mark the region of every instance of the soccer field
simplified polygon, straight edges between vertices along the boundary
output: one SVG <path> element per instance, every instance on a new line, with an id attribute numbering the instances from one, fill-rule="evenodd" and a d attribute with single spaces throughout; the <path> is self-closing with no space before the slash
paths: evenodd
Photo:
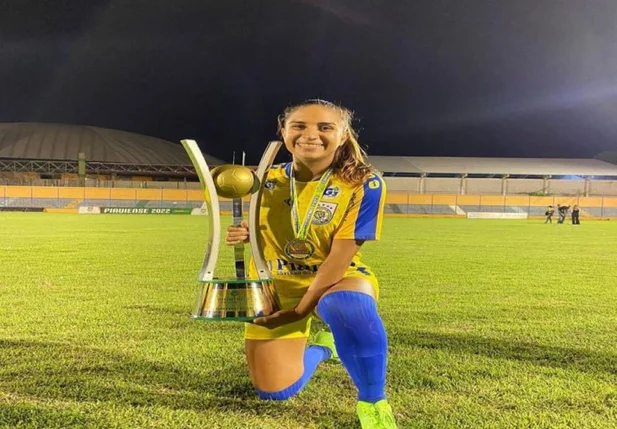
<path id="1" fill-rule="evenodd" d="M 355 414 L 355 391 L 342 366 L 326 361 L 300 395 L 287 402 L 262 402 L 254 395 L 243 360 L 242 324 L 191 321 L 196 282 L 205 249 L 204 216 L 109 215 L 93 216 L 0 212 L 0 427 L 47 428 L 273 428 L 360 428 Z M 379 305 L 390 339 L 390 359 L 387 392 L 401 428 L 612 428 L 617 427 L 617 222 L 584 221 L 582 225 L 544 225 L 540 219 L 528 221 L 386 218 L 381 242 L 365 244 L 364 259 L 379 276 L 382 291 Z"/>

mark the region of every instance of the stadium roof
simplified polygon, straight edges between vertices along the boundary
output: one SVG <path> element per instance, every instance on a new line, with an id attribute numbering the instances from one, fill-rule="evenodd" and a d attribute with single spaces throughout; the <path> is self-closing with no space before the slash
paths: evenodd
<path id="1" fill-rule="evenodd" d="M 370 162 L 380 171 L 387 173 L 449 174 L 516 175 L 543 176 L 559 176 L 564 175 L 587 176 L 617 176 L 617 166 L 597 159 L 565 159 L 543 158 L 510 158 L 466 157 L 402 157 L 380 156 L 369 156 Z"/>
<path id="2" fill-rule="evenodd" d="M 85 153 L 87 161 L 156 165 L 191 165 L 191 161 L 182 146 L 165 140 L 128 132 L 88 126 L 40 123 L 0 123 L 0 158 L 51 160 L 77 160 L 80 152 Z M 224 163 L 222 161 L 204 154 L 208 163 L 215 165 Z"/>
<path id="3" fill-rule="evenodd" d="M 596 159 L 614 164 L 617 164 L 617 151 L 606 151 L 597 155 L 595 158 Z"/>

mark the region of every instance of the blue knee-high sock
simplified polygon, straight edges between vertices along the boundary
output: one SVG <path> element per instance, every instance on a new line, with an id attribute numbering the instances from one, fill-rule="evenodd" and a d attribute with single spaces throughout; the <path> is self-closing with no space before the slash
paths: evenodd
<path id="1" fill-rule="evenodd" d="M 280 391 L 274 392 L 266 392 L 256 389 L 258 395 L 261 399 L 268 400 L 285 400 L 290 398 L 301 390 L 307 383 L 314 373 L 319 363 L 330 358 L 331 356 L 331 351 L 327 347 L 315 345 L 311 345 L 305 349 L 303 361 L 304 363 L 304 371 L 299 380 L 298 380 L 290 386 Z"/>
<path id="2" fill-rule="evenodd" d="M 373 403 L 385 398 L 385 381 L 387 362 L 387 336 L 381 319 L 377 311 L 375 300 L 367 294 L 349 291 L 339 291 L 327 295 L 321 299 L 318 305 L 318 310 L 321 317 L 330 327 L 333 334 L 338 354 L 358 390 L 358 400 Z"/>

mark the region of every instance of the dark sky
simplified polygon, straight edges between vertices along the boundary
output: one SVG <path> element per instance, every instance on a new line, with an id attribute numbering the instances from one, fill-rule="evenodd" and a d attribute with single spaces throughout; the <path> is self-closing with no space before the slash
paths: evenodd
<path id="1" fill-rule="evenodd" d="M 257 160 L 266 142 L 275 137 L 277 116 L 288 103 L 318 97 L 340 102 L 356 111 L 361 142 L 374 155 L 503 156 L 514 157 L 591 157 L 604 150 L 617 150 L 617 1 L 611 0 L 212 0 L 52 1 L 0 0 L 0 122 L 51 122 L 90 125 L 136 132 L 173 141 L 193 137 L 212 155 L 230 160 L 232 151 L 247 150 L 249 163 Z"/>

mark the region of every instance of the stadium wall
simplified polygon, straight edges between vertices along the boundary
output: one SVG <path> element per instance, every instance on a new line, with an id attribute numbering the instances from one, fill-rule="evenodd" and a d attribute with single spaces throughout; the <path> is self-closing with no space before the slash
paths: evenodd
<path id="1" fill-rule="evenodd" d="M 466 188 L 465 190 L 467 194 L 496 194 L 498 195 L 502 193 L 502 181 L 493 179 L 485 179 L 479 178 L 477 179 L 466 179 Z"/>
<path id="2" fill-rule="evenodd" d="M 501 195 L 424 194 L 398 192 L 389 190 L 386 202 L 386 213 L 396 215 L 433 215 L 464 216 L 469 212 L 527 213 L 531 216 L 542 216 L 547 205 L 579 205 L 582 210 L 582 217 L 593 217 L 602 218 L 617 217 L 617 197 L 549 196 Z M 79 207 L 95 206 L 100 207 L 167 208 L 199 208 L 203 203 L 203 194 L 201 190 L 106 188 L 0 186 L 0 209 L 29 208 L 43 208 L 71 212 L 76 212 Z M 231 201 L 223 199 L 221 210 L 230 210 Z"/>
<path id="3" fill-rule="evenodd" d="M 617 181 L 591 181 L 590 186 L 590 195 L 604 195 L 608 196 L 617 195 Z"/>
<path id="4" fill-rule="evenodd" d="M 507 185 L 507 192 L 511 194 L 521 194 L 525 193 L 527 194 L 544 190 L 544 181 L 541 179 L 517 179 L 515 180 L 508 180 Z"/>
<path id="5" fill-rule="evenodd" d="M 550 179 L 531 179 L 511 178 L 504 180 L 500 178 L 451 178 L 427 177 L 423 179 L 416 177 L 384 177 L 389 191 L 394 192 L 422 193 L 497 195 L 514 195 L 540 193 L 559 195 L 585 195 L 585 180 Z M 141 189 L 200 190 L 199 182 L 169 181 L 106 180 L 87 178 L 84 183 L 86 187 L 95 188 Z M 18 181 L 0 178 L 0 186 L 81 187 L 80 183 L 77 179 L 73 180 L 51 179 L 38 179 L 33 177 L 26 180 Z M 617 196 L 617 180 L 588 180 L 587 185 L 587 196 Z"/>
<path id="6" fill-rule="evenodd" d="M 435 194 L 466 194 L 489 195 L 510 195 L 540 193 L 559 195 L 585 195 L 585 180 L 549 179 L 527 179 L 511 178 L 507 179 L 495 178 L 447 178 L 427 177 L 423 179 L 416 177 L 410 178 L 384 177 L 389 191 L 400 192 Z M 587 185 L 587 196 L 617 196 L 617 181 L 605 180 L 588 180 Z"/>
<path id="7" fill-rule="evenodd" d="M 435 193 L 445 193 L 450 194 L 455 193 L 459 193 L 461 179 L 457 178 L 425 178 L 424 181 L 424 193 L 430 194 Z M 388 181 L 386 181 L 386 186 L 390 189 Z M 404 192 L 404 189 L 400 190 Z"/>

